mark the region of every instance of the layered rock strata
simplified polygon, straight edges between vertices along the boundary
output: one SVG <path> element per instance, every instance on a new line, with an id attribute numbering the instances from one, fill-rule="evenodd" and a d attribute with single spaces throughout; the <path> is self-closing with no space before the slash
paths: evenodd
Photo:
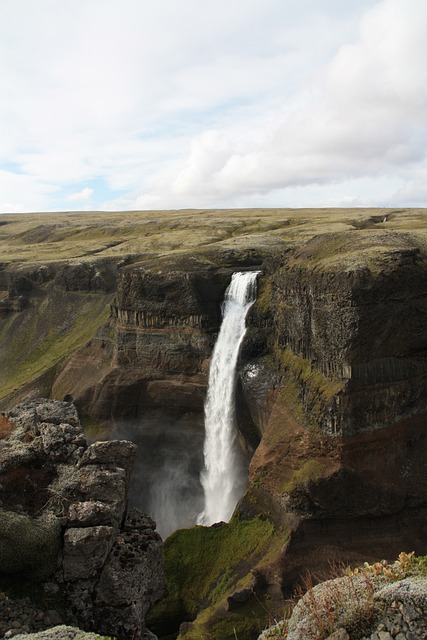
<path id="1" fill-rule="evenodd" d="M 208 361 L 220 320 L 220 302 L 231 274 L 203 269 L 180 268 L 150 269 L 138 265 L 122 269 L 118 277 L 116 298 L 111 308 L 110 324 L 113 337 L 107 342 L 102 335 L 75 355 L 54 383 L 53 392 L 57 397 L 69 395 L 95 419 L 135 419 L 147 414 L 159 413 L 175 420 L 185 414 L 193 413 L 200 424 L 207 381 Z M 92 370 L 94 361 L 99 361 L 102 353 L 101 374 L 95 379 Z M 87 364 L 89 374 L 80 376 Z"/>
<path id="2" fill-rule="evenodd" d="M 123 639 L 152 637 L 146 630 L 144 616 L 151 604 L 163 594 L 165 586 L 162 564 L 162 544 L 152 520 L 137 510 L 127 508 L 128 490 L 136 447 L 133 443 L 124 441 L 96 442 L 88 446 L 74 406 L 70 403 L 45 400 L 39 400 L 17 406 L 2 417 L 2 432 L 4 436 L 0 443 L 0 478 L 1 486 L 0 563 L 2 580 L 42 582 L 47 596 L 57 601 L 65 620 L 87 630 L 108 633 Z M 16 544 L 16 533 L 20 531 L 20 545 Z"/>
<path id="3" fill-rule="evenodd" d="M 409 235 L 373 231 L 332 234 L 315 238 L 300 249 L 270 263 L 252 319 L 255 334 L 268 324 L 265 340 L 267 357 L 252 359 L 242 372 L 243 387 L 255 421 L 263 437 L 252 460 L 250 474 L 252 485 L 243 507 L 244 512 L 268 511 L 291 531 L 281 565 L 282 587 L 286 590 L 305 564 L 320 567 L 330 560 L 393 557 L 402 549 L 426 553 L 427 476 L 424 462 L 427 455 L 425 428 L 427 416 L 427 269 L 423 251 Z"/>
<path id="4" fill-rule="evenodd" d="M 320 235 L 299 248 L 277 254 L 263 264 L 258 299 L 250 313 L 248 333 L 241 360 L 241 387 L 254 428 L 250 432 L 262 435 L 250 465 L 248 490 L 234 516 L 246 522 L 261 514 L 276 527 L 269 551 L 262 560 L 255 556 L 247 561 L 265 591 L 253 589 L 240 607 L 244 629 L 243 613 L 263 599 L 270 616 L 279 616 L 301 575 L 308 570 L 324 576 L 333 564 L 351 564 L 395 558 L 402 550 L 422 555 L 427 552 L 426 394 L 427 388 L 427 264 L 424 246 L 410 235 L 373 230 Z M 239 633 L 238 606 L 225 613 L 220 599 L 179 634 L 183 640 L 198 632 L 207 634 L 229 620 L 228 639 Z M 251 577 L 235 573 L 241 578 L 229 587 L 239 592 Z"/>

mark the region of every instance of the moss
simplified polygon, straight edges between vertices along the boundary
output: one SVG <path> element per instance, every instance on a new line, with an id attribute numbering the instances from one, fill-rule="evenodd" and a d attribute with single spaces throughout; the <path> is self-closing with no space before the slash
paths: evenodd
<path id="1" fill-rule="evenodd" d="M 291 478 L 283 485 L 282 489 L 283 493 L 288 493 L 295 487 L 299 485 L 306 485 L 311 481 L 316 481 L 322 477 L 329 466 L 328 461 L 320 459 L 315 459 L 311 458 L 303 463 L 298 469 L 296 469 Z"/>
<path id="2" fill-rule="evenodd" d="M 302 423 L 306 422 L 306 412 L 301 397 L 301 387 L 292 379 L 285 379 L 282 385 L 281 392 L 281 398 L 286 406 L 288 407 L 295 419 Z"/>
<path id="3" fill-rule="evenodd" d="M 216 606 L 205 610 L 190 627 L 179 635 L 180 640 L 199 640 L 202 638 L 206 640 L 231 640 L 257 637 L 261 632 L 265 626 L 266 616 L 268 617 L 268 601 L 263 597 L 259 598 L 255 595 L 237 609 L 239 610 L 226 611 L 226 600 L 221 602 Z"/>
<path id="4" fill-rule="evenodd" d="M 289 266 L 296 266 L 305 272 L 310 272 L 314 270 L 351 271 L 360 270 L 369 271 L 374 275 L 378 275 L 388 268 L 396 268 L 396 252 L 412 250 L 419 253 L 422 244 L 414 234 L 390 232 L 392 227 L 387 223 L 387 228 L 368 228 L 378 226 L 372 221 L 377 218 L 382 220 L 383 216 L 370 216 L 355 225 L 359 228 L 353 230 L 319 234 L 311 239 L 306 244 L 296 251 L 289 261 Z"/>
<path id="5" fill-rule="evenodd" d="M 229 524 L 221 523 L 212 527 L 196 527 L 175 532 L 164 543 L 164 561 L 169 591 L 169 595 L 154 607 L 149 616 L 148 626 L 155 628 L 162 620 L 175 618 L 177 622 L 194 618 L 201 607 L 217 604 L 225 595 L 235 589 L 241 580 L 247 577 L 250 562 L 252 568 L 271 542 L 275 533 L 274 525 L 268 520 L 257 517 L 251 520 L 241 520 L 234 518 Z"/>
<path id="6" fill-rule="evenodd" d="M 297 420 L 306 426 L 316 429 L 321 427 L 326 415 L 327 415 L 334 397 L 339 393 L 343 384 L 341 380 L 334 380 L 326 378 L 320 371 L 315 369 L 311 362 L 287 349 L 281 350 L 277 347 L 276 352 L 283 380 L 281 392 L 282 399 Z"/>
<path id="7" fill-rule="evenodd" d="M 107 321 L 109 314 L 109 304 L 111 296 L 70 292 L 61 292 L 51 290 L 39 306 L 15 315 L 13 321 L 9 321 L 0 328 L 0 354 L 2 361 L 2 368 L 0 374 L 0 397 L 4 398 L 27 383 L 36 379 L 54 367 L 92 337 L 99 326 Z"/>
<path id="8" fill-rule="evenodd" d="M 414 558 L 414 563 L 416 570 L 416 574 L 421 575 L 424 577 L 427 577 L 427 555 L 423 556 L 419 556 Z"/>
<path id="9" fill-rule="evenodd" d="M 254 309 L 264 314 L 268 312 L 271 306 L 272 290 L 271 278 L 260 277 L 258 283 L 258 292 L 256 301 L 254 305 Z"/>
<path id="10" fill-rule="evenodd" d="M 59 520 L 50 514 L 36 520 L 26 515 L 0 509 L 0 573 L 4 575 L 11 575 L 40 580 L 49 576 L 55 571 L 60 547 L 60 527 Z"/>
<path id="11" fill-rule="evenodd" d="M 262 233 L 271 242 L 272 238 L 297 245 L 319 234 L 350 229 L 350 234 L 359 232 L 354 230 L 354 225 L 363 226 L 374 216 L 381 218 L 387 215 L 387 223 L 379 226 L 387 230 L 415 231 L 425 238 L 427 227 L 426 209 L 399 209 L 343 209 L 257 209 L 120 212 L 96 212 L 49 214 L 44 212 L 42 226 L 39 214 L 23 214 L 2 216 L 0 252 L 0 263 L 15 261 L 38 264 L 72 258 L 89 259 L 94 255 L 111 257 L 146 256 L 150 251 L 163 252 L 169 251 L 180 252 L 203 246 L 213 245 L 222 241 L 232 241 L 234 246 L 241 242 L 246 244 L 251 241 L 259 245 L 259 240 Z M 367 229 L 364 233 L 370 234 L 376 230 Z"/>

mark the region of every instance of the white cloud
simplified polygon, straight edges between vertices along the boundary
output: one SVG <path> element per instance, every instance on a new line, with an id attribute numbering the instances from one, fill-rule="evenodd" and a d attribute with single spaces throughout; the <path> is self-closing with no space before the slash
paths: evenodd
<path id="1" fill-rule="evenodd" d="M 190 157 L 185 167 L 181 170 L 172 186 L 173 191 L 179 194 L 189 192 L 196 194 L 200 188 L 203 190 L 204 182 L 221 169 L 232 153 L 232 147 L 228 138 L 216 131 L 206 131 L 200 137 L 193 141 L 191 153 Z"/>
<path id="2" fill-rule="evenodd" d="M 94 192 L 93 188 L 86 187 L 81 190 L 81 191 L 73 193 L 66 197 L 66 200 L 71 202 L 82 201 L 88 200 L 92 195 Z"/>
<path id="3" fill-rule="evenodd" d="M 332 183 L 358 177 L 381 175 L 423 160 L 427 146 L 427 76 L 425 62 L 427 58 L 427 5 L 419 0 L 384 0 L 367 13 L 362 22 L 359 41 L 342 47 L 324 71 L 315 89 L 317 94 L 315 99 L 298 110 L 287 112 L 261 143 L 245 154 L 231 152 L 220 170 L 216 164 L 210 176 L 205 176 L 204 188 L 208 192 L 222 193 L 224 197 L 237 191 L 251 194 L 289 186 Z M 191 194 L 193 182 L 190 171 L 193 166 L 194 181 L 202 188 L 197 170 L 199 146 L 197 139 L 192 146 L 192 155 L 187 165 L 186 183 Z"/>
<path id="4" fill-rule="evenodd" d="M 5 213 L 31 211 L 43 211 L 49 208 L 50 199 L 55 196 L 55 188 L 50 185 L 23 174 L 10 171 L 5 171 L 0 169 L 0 213 Z"/>
<path id="5" fill-rule="evenodd" d="M 47 0 L 7 0 L 0 4 L 0 164 L 0 202 L 17 210 L 66 209 L 67 202 L 86 203 L 89 198 L 98 207 L 248 206 L 260 201 L 275 206 L 297 196 L 303 206 L 322 184 L 331 194 L 319 197 L 342 202 L 373 200 L 367 183 L 381 181 L 381 199 L 423 198 L 421 170 L 427 146 L 427 75 L 425 62 L 427 51 L 427 3 L 423 0 L 361 0 L 357 3 L 344 3 L 338 0 L 246 0 L 218 0 L 214 4 L 191 0 L 145 0 L 88 0 L 84 2 Z M 102 180 L 105 190 L 87 191 L 94 180 Z M 344 193 L 342 189 L 361 189 Z"/>

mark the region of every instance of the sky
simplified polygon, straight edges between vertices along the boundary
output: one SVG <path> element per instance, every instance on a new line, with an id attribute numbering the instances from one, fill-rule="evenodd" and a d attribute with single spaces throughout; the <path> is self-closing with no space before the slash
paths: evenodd
<path id="1" fill-rule="evenodd" d="M 0 212 L 259 207 L 427 206 L 427 0 L 109 0 L 0 0 Z"/>

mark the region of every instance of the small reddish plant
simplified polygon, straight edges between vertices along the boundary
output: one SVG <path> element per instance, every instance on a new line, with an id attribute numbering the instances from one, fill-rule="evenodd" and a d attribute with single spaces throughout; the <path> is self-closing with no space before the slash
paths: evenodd
<path id="1" fill-rule="evenodd" d="M 15 427 L 15 425 L 9 421 L 7 417 L 3 415 L 0 415 L 0 439 L 5 439 L 12 431 Z"/>

